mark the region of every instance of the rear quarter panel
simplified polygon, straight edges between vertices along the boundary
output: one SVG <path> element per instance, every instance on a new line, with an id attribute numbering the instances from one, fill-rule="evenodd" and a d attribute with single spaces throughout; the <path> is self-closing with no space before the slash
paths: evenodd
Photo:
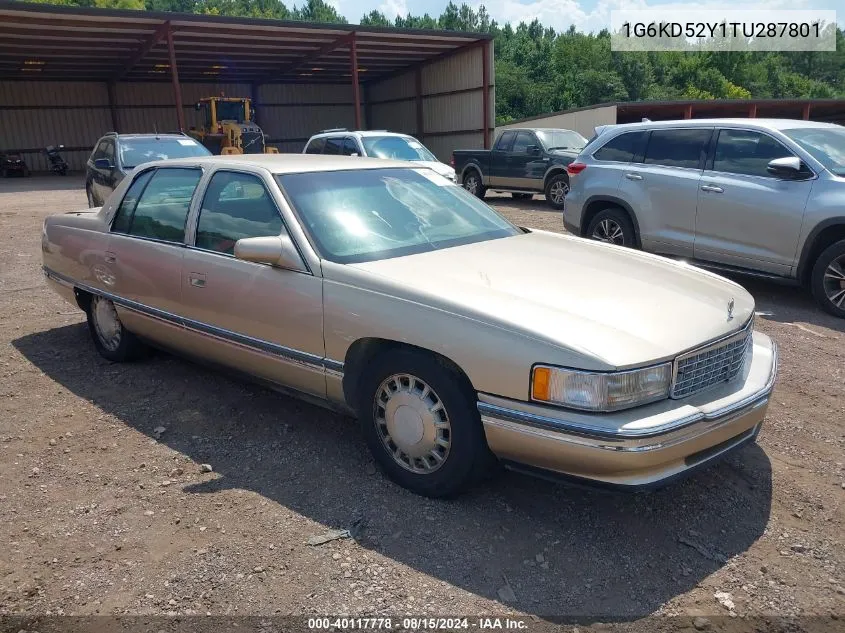
<path id="1" fill-rule="evenodd" d="M 52 215 L 47 217 L 44 222 L 42 236 L 42 253 L 43 263 L 46 268 L 60 275 L 96 288 L 107 290 L 110 279 L 104 258 L 108 249 L 109 233 L 98 210 L 83 211 Z"/>

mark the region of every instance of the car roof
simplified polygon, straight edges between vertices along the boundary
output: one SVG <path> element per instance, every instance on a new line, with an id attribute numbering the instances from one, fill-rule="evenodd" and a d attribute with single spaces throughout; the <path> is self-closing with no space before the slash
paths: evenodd
<path id="1" fill-rule="evenodd" d="M 110 132 L 101 138 L 113 137 L 119 140 L 126 139 L 144 139 L 148 138 L 159 139 L 188 139 L 196 141 L 196 139 L 187 135 L 174 132 L 166 133 L 137 133 L 125 134 Z"/>
<path id="2" fill-rule="evenodd" d="M 805 128 L 842 128 L 837 124 L 796 119 L 760 118 L 714 118 L 710 119 L 687 119 L 660 121 L 650 121 L 602 126 L 598 128 L 607 128 L 608 131 L 626 129 L 650 129 L 680 127 L 708 127 L 717 126 L 740 127 L 783 131 L 788 129 Z"/>
<path id="3" fill-rule="evenodd" d="M 364 169 L 406 168 L 417 169 L 424 168 L 418 163 L 396 160 L 347 156 L 308 154 L 244 154 L 242 155 L 208 156 L 174 159 L 144 163 L 143 168 L 155 166 L 199 166 L 212 168 L 219 167 L 241 168 L 246 167 L 262 168 L 275 174 L 332 171 L 343 171 Z"/>
<path id="4" fill-rule="evenodd" d="M 387 131 L 385 130 L 361 130 L 357 131 L 353 130 L 341 130 L 339 129 L 315 134 L 310 138 L 315 138 L 339 136 L 348 135 L 361 137 L 382 136 L 390 136 L 412 138 L 412 136 L 408 134 Z"/>

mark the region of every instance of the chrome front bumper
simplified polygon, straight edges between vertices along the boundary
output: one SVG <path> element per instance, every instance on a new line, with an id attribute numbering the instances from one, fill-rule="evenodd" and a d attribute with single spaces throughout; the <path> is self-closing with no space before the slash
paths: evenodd
<path id="1" fill-rule="evenodd" d="M 597 483 L 626 488 L 655 487 L 692 471 L 755 439 L 767 409 L 777 372 L 777 347 L 767 335 L 754 332 L 752 360 L 737 379 L 681 400 L 666 400 L 636 408 L 609 414 L 583 413 L 480 394 L 478 406 L 490 450 L 508 465 L 549 474 L 582 479 Z"/>

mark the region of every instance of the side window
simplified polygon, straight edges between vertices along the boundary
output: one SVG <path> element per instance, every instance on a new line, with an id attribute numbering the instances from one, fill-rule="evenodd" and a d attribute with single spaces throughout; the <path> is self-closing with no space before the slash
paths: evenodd
<path id="1" fill-rule="evenodd" d="M 93 161 L 104 157 L 104 148 L 106 141 L 99 141 L 95 147 L 93 153 L 92 151 L 91 160 Z"/>
<path id="2" fill-rule="evenodd" d="M 652 131 L 645 154 L 644 163 L 675 167 L 698 169 L 712 131 L 708 129 L 662 129 Z"/>
<path id="3" fill-rule="evenodd" d="M 311 141 L 308 145 L 305 153 L 310 154 L 321 154 L 325 146 L 325 138 L 316 138 Z"/>
<path id="4" fill-rule="evenodd" d="M 331 137 L 326 139 L 326 144 L 324 154 L 331 155 L 339 155 L 342 153 L 342 149 L 343 139 L 339 137 Z"/>
<path id="5" fill-rule="evenodd" d="M 114 142 L 110 141 L 105 141 L 105 146 L 103 149 L 103 156 L 101 157 L 107 158 L 113 165 L 115 162 L 115 149 Z"/>
<path id="6" fill-rule="evenodd" d="M 517 135 L 512 148 L 512 153 L 521 154 L 527 153 L 527 148 L 531 145 L 537 145 L 537 142 L 532 135 L 526 132 L 519 132 Z"/>
<path id="7" fill-rule="evenodd" d="M 770 136 L 759 132 L 746 130 L 724 129 L 720 131 L 715 150 L 713 170 L 737 174 L 772 177 L 767 171 L 767 164 L 774 159 L 794 156 L 791 151 Z"/>
<path id="8" fill-rule="evenodd" d="M 111 232 L 128 233 L 131 225 L 134 212 L 140 196 L 153 174 L 154 170 L 149 170 L 139 175 L 129 187 L 118 209 L 111 227 Z"/>
<path id="9" fill-rule="evenodd" d="M 630 132 L 622 134 L 612 139 L 594 153 L 593 158 L 600 161 L 631 162 L 641 153 L 646 134 L 646 132 Z"/>
<path id="10" fill-rule="evenodd" d="M 354 154 L 360 154 L 359 149 L 354 139 L 348 137 L 344 139 L 342 153 L 345 155 L 350 156 Z"/>
<path id="11" fill-rule="evenodd" d="M 280 213 L 261 179 L 251 174 L 233 172 L 217 171 L 209 183 L 202 204 L 196 234 L 196 247 L 225 254 L 233 254 L 235 243 L 242 238 L 280 235 L 284 229 Z"/>
<path id="12" fill-rule="evenodd" d="M 511 131 L 503 132 L 498 141 L 495 149 L 502 151 L 508 151 L 509 148 L 516 134 L 516 133 Z"/>
<path id="13" fill-rule="evenodd" d="M 201 169 L 160 168 L 155 171 L 137 203 L 128 233 L 135 236 L 180 243 L 184 241 L 185 224 L 191 200 L 202 173 Z"/>

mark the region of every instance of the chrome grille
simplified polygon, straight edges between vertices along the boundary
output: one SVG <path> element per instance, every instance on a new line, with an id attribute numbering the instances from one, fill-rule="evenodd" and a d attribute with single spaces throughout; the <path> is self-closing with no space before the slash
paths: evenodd
<path id="1" fill-rule="evenodd" d="M 673 380 L 670 397 L 677 399 L 692 395 L 714 385 L 734 379 L 742 371 L 746 357 L 746 351 L 752 343 L 753 324 L 750 320 L 743 329 L 734 335 L 680 356 L 675 360 Z"/>

